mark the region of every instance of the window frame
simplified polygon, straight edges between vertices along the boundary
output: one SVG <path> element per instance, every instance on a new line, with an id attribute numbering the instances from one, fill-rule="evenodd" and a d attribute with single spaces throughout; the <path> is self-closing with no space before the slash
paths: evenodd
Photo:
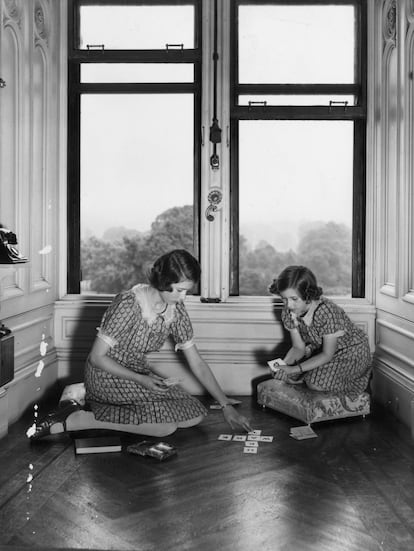
<path id="1" fill-rule="evenodd" d="M 201 18 L 202 0 L 151 0 L 151 5 L 194 5 L 194 49 L 134 50 L 114 50 L 96 49 L 84 50 L 79 48 L 80 5 L 148 5 L 148 0 L 68 0 L 68 138 L 67 205 L 68 228 L 67 243 L 67 293 L 72 294 L 80 294 L 81 272 L 80 167 L 81 95 L 91 93 L 96 94 L 103 93 L 107 94 L 190 93 L 194 94 L 194 125 L 193 132 L 194 154 L 194 253 L 199 256 L 201 164 L 201 135 L 202 49 L 202 23 Z M 166 82 L 150 83 L 81 83 L 81 67 L 82 63 L 191 63 L 194 67 L 194 83 L 170 83 Z"/>
<path id="2" fill-rule="evenodd" d="M 232 0 L 230 18 L 230 48 L 231 52 L 230 71 L 230 229 L 230 295 L 239 296 L 239 172 L 239 121 L 245 120 L 354 120 L 353 200 L 352 239 L 352 298 L 365 298 L 366 214 L 366 137 L 367 113 L 367 4 L 362 0 Z M 356 21 L 355 84 L 239 84 L 238 79 L 238 9 L 240 5 L 354 5 L 357 13 Z M 294 95 L 303 94 L 354 94 L 358 99 L 355 105 L 344 107 L 336 105 L 329 106 L 273 105 L 269 106 L 249 105 L 238 105 L 238 95 L 247 95 L 274 94 Z"/>

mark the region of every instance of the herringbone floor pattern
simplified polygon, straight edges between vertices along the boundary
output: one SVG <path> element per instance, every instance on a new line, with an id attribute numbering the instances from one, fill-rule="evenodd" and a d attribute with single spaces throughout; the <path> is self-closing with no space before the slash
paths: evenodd
<path id="1" fill-rule="evenodd" d="M 263 411 L 245 396 L 241 409 L 264 435 L 274 435 L 273 443 L 260 443 L 257 455 L 243 455 L 243 443 L 217 441 L 218 434 L 231 432 L 223 421 L 221 413 L 213 410 L 201 426 L 180 431 L 164 440 L 178 447 L 178 456 L 164 462 L 130 455 L 125 452 L 75 456 L 70 435 L 53 436 L 31 445 L 24 434 L 28 419 L 23 419 L 9 428 L 9 435 L 0 441 L 0 549 L 11 551 L 23 549 L 77 549 L 153 551 L 175 550 L 180 551 L 412 551 L 414 547 L 414 444 L 407 429 L 381 409 L 365 419 L 355 418 L 314 425 L 318 438 L 299 441 L 289 438 L 289 428 L 302 424 L 270 410 Z M 127 444 L 143 438 L 123 435 L 123 442 Z"/>

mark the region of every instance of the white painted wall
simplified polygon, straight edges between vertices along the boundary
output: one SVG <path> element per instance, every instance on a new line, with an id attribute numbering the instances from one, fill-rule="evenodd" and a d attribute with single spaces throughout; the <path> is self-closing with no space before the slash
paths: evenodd
<path id="1" fill-rule="evenodd" d="M 375 191 L 376 223 L 375 241 L 376 245 L 376 289 L 375 302 L 377 310 L 376 333 L 375 397 L 409 426 L 411 417 L 410 412 L 414 388 L 414 161 L 414 2 L 410 0 L 385 0 L 376 2 L 372 14 L 372 57 L 375 61 L 371 68 L 372 84 L 371 102 L 373 125 L 373 138 L 370 144 Z"/>
<path id="2" fill-rule="evenodd" d="M 54 303 L 58 296 L 59 245 L 58 238 L 59 204 L 65 148 L 61 138 L 62 122 L 66 109 L 61 92 L 64 81 L 66 21 L 64 14 L 65 2 L 46 0 L 0 0 L 0 76 L 7 84 L 0 90 L 0 222 L 17 234 L 19 250 L 30 259 L 28 263 L 11 267 L 0 266 L 0 317 L 15 335 L 15 380 L 1 390 L 7 392 L 8 408 L 8 422 L 13 422 L 28 407 L 38 400 L 57 379 L 56 353 L 54 347 Z M 41 378 L 34 376 L 41 360 L 45 363 Z M 42 341 L 47 344 L 46 354 L 42 356 L 39 345 Z M 42 254 L 46 247 L 51 251 L 47 254 Z"/>

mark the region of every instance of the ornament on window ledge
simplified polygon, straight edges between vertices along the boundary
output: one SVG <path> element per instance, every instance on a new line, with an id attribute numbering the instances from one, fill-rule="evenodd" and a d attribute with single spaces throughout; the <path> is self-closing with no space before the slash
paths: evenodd
<path id="1" fill-rule="evenodd" d="M 0 264 L 10 264 L 23 263 L 28 262 L 28 258 L 22 255 L 15 246 L 18 244 L 16 234 L 11 231 L 11 230 L 4 228 L 2 224 L 0 224 Z"/>

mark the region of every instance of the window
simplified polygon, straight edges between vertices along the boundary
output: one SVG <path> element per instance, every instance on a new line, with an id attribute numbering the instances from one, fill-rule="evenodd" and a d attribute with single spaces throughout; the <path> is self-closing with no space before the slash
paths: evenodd
<path id="1" fill-rule="evenodd" d="M 176 246 L 191 250 L 204 264 L 201 294 L 215 301 L 233 296 L 268 296 L 268 285 L 287 264 L 304 264 L 313 269 L 326 295 L 364 297 L 365 287 L 366 12 L 364 0 L 231 0 L 220 2 L 213 0 L 70 0 L 69 53 L 68 292 L 112 294 L 144 279 L 147 267 L 159 255 Z M 217 144 L 220 167 L 211 166 L 212 144 L 207 141 L 214 108 L 217 108 L 223 143 Z M 223 198 L 211 223 L 206 221 L 207 197 L 218 186 Z M 213 13 L 218 4 L 218 56 L 213 51 L 216 36 Z M 213 74 L 219 95 L 213 96 Z"/>
<path id="2" fill-rule="evenodd" d="M 201 72 L 200 63 L 200 2 L 192 0 L 152 2 L 73 0 L 70 4 L 69 92 L 69 204 L 68 291 L 74 293 L 115 293 L 145 279 L 147 268 L 154 258 L 172 248 L 183 247 L 198 255 L 198 200 L 200 180 L 200 142 L 195 137 L 200 127 Z"/>
<path id="3" fill-rule="evenodd" d="M 271 1 L 250 2 L 238 0 L 233 2 L 232 17 L 231 137 L 233 219 L 232 294 L 267 294 L 268 283 L 288 264 L 303 264 L 313 269 L 326 294 L 364 297 L 365 211 L 365 134 L 366 112 L 365 69 L 365 3 L 356 1 Z"/>

